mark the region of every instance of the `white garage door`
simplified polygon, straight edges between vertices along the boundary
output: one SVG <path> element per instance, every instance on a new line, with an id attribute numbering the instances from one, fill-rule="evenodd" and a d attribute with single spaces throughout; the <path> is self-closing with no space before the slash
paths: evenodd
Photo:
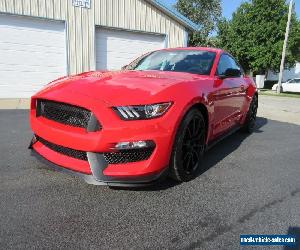
<path id="1" fill-rule="evenodd" d="M 65 26 L 63 22 L 57 22 L 26 17 L 21 17 L 5 15 L 0 15 L 0 98 L 27 98 L 37 91 L 43 86 L 52 80 L 66 74 L 66 57 Z"/>
<path id="2" fill-rule="evenodd" d="M 165 36 L 161 35 L 149 34 L 134 32 L 114 30 L 108 30 L 98 28 L 100 29 L 96 29 L 96 65 L 97 69 L 106 70 L 117 70 L 126 65 L 144 53 L 165 47 Z"/>

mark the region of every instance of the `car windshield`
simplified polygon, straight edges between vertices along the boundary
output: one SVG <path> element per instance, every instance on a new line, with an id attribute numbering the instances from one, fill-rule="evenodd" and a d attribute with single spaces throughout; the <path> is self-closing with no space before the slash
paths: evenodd
<path id="1" fill-rule="evenodd" d="M 139 71 L 148 70 L 169 71 L 180 72 L 185 72 L 189 73 L 205 75 L 209 75 L 214 61 L 215 56 L 214 52 L 195 50 L 164 50 L 160 51 L 156 51 L 139 58 L 126 67 L 130 70 L 141 70 Z"/>

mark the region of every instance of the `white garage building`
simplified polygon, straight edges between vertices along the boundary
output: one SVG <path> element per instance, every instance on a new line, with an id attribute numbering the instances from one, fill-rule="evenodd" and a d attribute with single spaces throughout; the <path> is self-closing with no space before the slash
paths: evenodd
<path id="1" fill-rule="evenodd" d="M 178 13 L 168 8 L 159 1 L 153 0 L 0 0 L 0 98 L 28 98 L 35 92 L 50 81 L 60 76 L 98 69 L 119 69 L 140 55 L 152 50 L 168 47 L 179 47 L 186 46 L 188 33 L 197 29 L 196 25 Z"/>

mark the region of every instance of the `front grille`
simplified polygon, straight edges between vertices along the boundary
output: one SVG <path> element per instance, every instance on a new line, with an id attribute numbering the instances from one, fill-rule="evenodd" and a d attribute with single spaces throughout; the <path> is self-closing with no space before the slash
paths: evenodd
<path id="1" fill-rule="evenodd" d="M 61 146 L 50 142 L 40 137 L 37 137 L 37 140 L 50 149 L 61 154 L 74 158 L 81 160 L 87 161 L 87 153 L 83 151 L 73 149 Z"/>
<path id="2" fill-rule="evenodd" d="M 146 160 L 150 157 L 154 149 L 155 148 L 147 148 L 145 149 L 138 149 L 124 150 L 117 152 L 109 153 L 105 153 L 103 154 L 106 161 L 110 164 L 116 164 L 134 162 Z"/>
<path id="3" fill-rule="evenodd" d="M 64 103 L 38 99 L 37 102 L 37 116 L 41 116 L 53 121 L 72 126 L 77 127 L 88 129 L 89 124 L 93 119 L 90 118 L 95 118 L 89 110 L 79 107 Z M 101 127 L 98 121 L 96 119 L 96 126 L 94 126 L 94 131 L 99 130 Z"/>

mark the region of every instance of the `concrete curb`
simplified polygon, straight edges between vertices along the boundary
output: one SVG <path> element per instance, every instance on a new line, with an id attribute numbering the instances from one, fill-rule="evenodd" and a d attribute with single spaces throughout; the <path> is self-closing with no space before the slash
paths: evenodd
<path id="1" fill-rule="evenodd" d="M 0 109 L 29 109 L 30 107 L 30 99 L 28 98 L 20 98 L 14 99 L 16 98 L 12 98 L 8 99 L 0 99 Z"/>

